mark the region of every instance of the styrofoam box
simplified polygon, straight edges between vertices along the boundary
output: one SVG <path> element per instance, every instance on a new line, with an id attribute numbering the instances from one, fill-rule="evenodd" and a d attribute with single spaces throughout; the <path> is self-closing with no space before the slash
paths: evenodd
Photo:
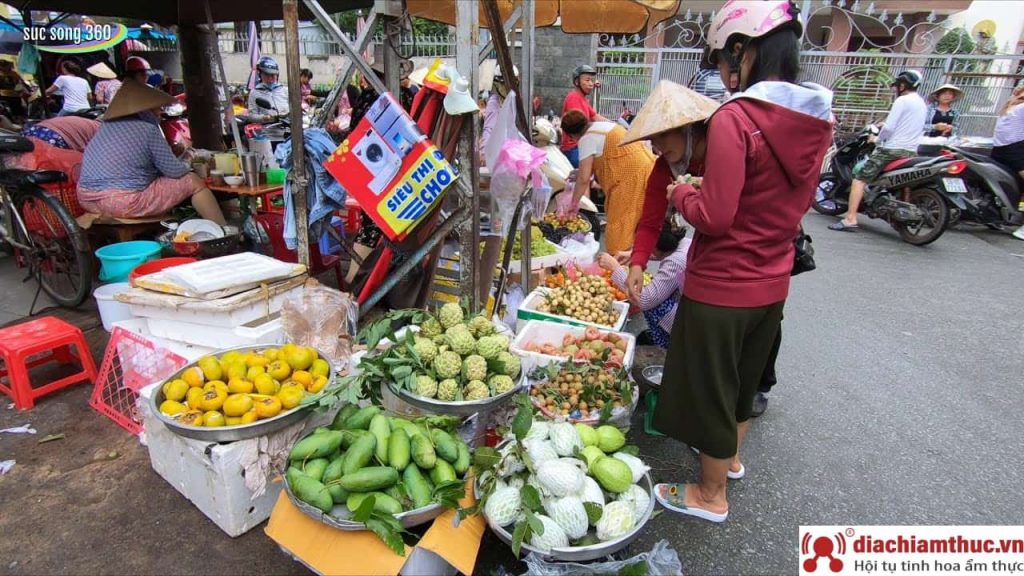
<path id="1" fill-rule="evenodd" d="M 572 254 L 566 251 L 560 246 L 545 239 L 544 242 L 554 248 L 557 252 L 544 256 L 537 256 L 531 257 L 531 270 L 539 270 L 550 267 L 561 265 L 573 261 L 574 257 Z M 521 272 L 522 265 L 521 260 L 512 260 L 509 265 L 509 274 L 517 274 Z"/>
<path id="2" fill-rule="evenodd" d="M 186 343 L 218 349 L 223 349 L 262 344 L 275 345 L 284 343 L 284 334 L 282 321 L 279 316 L 269 319 L 259 319 L 246 324 L 232 328 L 217 326 L 210 326 L 162 318 L 146 318 L 149 331 L 156 336 Z"/>
<path id="3" fill-rule="evenodd" d="M 614 309 L 618 311 L 619 315 L 614 325 L 610 326 L 581 321 L 573 318 L 538 311 L 536 308 L 551 290 L 540 286 L 529 294 L 517 310 L 516 333 L 520 333 L 524 328 L 527 322 L 531 320 L 542 320 L 555 323 L 577 326 L 591 326 L 605 331 L 610 330 L 618 332 L 622 331 L 628 319 L 629 304 L 616 301 L 612 303 Z"/>
<path id="4" fill-rule="evenodd" d="M 586 327 L 568 325 L 544 321 L 532 320 L 527 322 L 510 346 L 511 351 L 522 358 L 523 370 L 528 373 L 538 366 L 546 366 L 553 362 L 564 362 L 568 360 L 566 357 L 549 355 L 526 351 L 525 346 L 531 342 L 541 345 L 546 344 L 561 345 L 565 335 L 570 334 L 576 337 L 583 337 Z M 627 346 L 624 357 L 624 369 L 629 370 L 632 366 L 635 354 L 636 340 L 634 335 L 624 332 L 615 333 L 626 340 Z M 601 332 L 615 332 L 604 328 Z"/>
<path id="5" fill-rule="evenodd" d="M 304 287 L 300 284 L 290 289 L 273 295 L 268 299 L 261 298 L 247 305 L 234 308 L 218 310 L 211 308 L 204 310 L 136 304 L 130 304 L 133 315 L 138 317 L 164 319 L 181 322 L 186 322 L 208 326 L 217 326 L 229 328 L 243 325 L 258 319 L 263 318 L 280 310 L 285 300 L 296 295 L 301 295 Z"/>
<path id="6" fill-rule="evenodd" d="M 241 535 L 268 519 L 284 483 L 268 477 L 265 492 L 255 498 L 245 482 L 244 470 L 240 462 L 245 453 L 256 449 L 256 445 L 267 437 L 255 438 L 223 444 L 200 441 L 182 437 L 172 432 L 156 417 L 151 408 L 151 393 L 162 383 L 158 382 L 141 389 L 137 406 L 142 415 L 152 468 L 227 534 L 233 538 Z M 288 434 L 296 425 L 306 430 L 330 422 L 330 414 L 314 414 L 306 420 L 274 434 Z"/>
<path id="7" fill-rule="evenodd" d="M 146 319 L 137 318 L 115 322 L 113 326 L 122 328 L 151 341 L 158 346 L 166 349 L 184 358 L 190 362 L 197 360 L 203 356 L 208 355 L 222 348 L 212 347 L 200 346 L 156 336 L 150 331 Z"/>

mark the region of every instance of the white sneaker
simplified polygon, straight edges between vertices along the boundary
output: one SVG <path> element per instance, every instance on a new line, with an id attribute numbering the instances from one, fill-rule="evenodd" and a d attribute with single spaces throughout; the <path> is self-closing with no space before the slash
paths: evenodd
<path id="1" fill-rule="evenodd" d="M 1024 240 L 1024 226 L 1022 226 L 1013 232 L 1013 236 L 1017 238 L 1017 239 Z"/>

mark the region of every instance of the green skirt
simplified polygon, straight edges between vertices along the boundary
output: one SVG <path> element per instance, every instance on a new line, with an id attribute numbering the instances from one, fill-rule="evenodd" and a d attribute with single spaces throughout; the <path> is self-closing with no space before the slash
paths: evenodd
<path id="1" fill-rule="evenodd" d="M 737 424 L 750 418 L 753 400 L 781 321 L 785 301 L 758 308 L 733 308 L 709 305 L 691 300 L 684 296 L 680 301 L 670 340 L 654 422 L 656 429 L 715 458 L 732 458 L 737 452 Z"/>

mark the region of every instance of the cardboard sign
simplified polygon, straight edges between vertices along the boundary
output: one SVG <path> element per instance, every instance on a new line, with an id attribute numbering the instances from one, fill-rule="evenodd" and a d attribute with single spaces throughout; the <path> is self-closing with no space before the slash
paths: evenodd
<path id="1" fill-rule="evenodd" d="M 391 240 L 401 239 L 438 203 L 458 174 L 389 92 L 379 97 L 349 136 L 323 165 L 359 203 L 362 208 Z"/>

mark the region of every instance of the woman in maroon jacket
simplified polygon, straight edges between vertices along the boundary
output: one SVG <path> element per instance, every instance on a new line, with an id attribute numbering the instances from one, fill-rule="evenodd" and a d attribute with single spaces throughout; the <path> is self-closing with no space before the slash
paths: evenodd
<path id="1" fill-rule="evenodd" d="M 658 484 L 655 497 L 669 509 L 719 523 L 728 518 L 727 478 L 741 478 L 745 472 L 738 453 L 746 431 L 757 387 L 779 327 L 794 259 L 793 240 L 816 187 L 818 170 L 831 137 L 831 92 L 818 86 L 796 84 L 799 67 L 800 9 L 789 1 L 731 1 L 726 3 L 710 26 L 711 55 L 739 41 L 743 47 L 740 74 L 742 93 L 722 105 L 710 118 L 705 175 L 699 189 L 676 178 L 664 191 L 696 231 L 690 251 L 681 300 L 674 327 L 655 419 L 655 428 L 701 452 L 701 478 L 697 484 Z M 639 242 L 632 258 L 630 290 L 636 290 L 650 250 Z"/>

